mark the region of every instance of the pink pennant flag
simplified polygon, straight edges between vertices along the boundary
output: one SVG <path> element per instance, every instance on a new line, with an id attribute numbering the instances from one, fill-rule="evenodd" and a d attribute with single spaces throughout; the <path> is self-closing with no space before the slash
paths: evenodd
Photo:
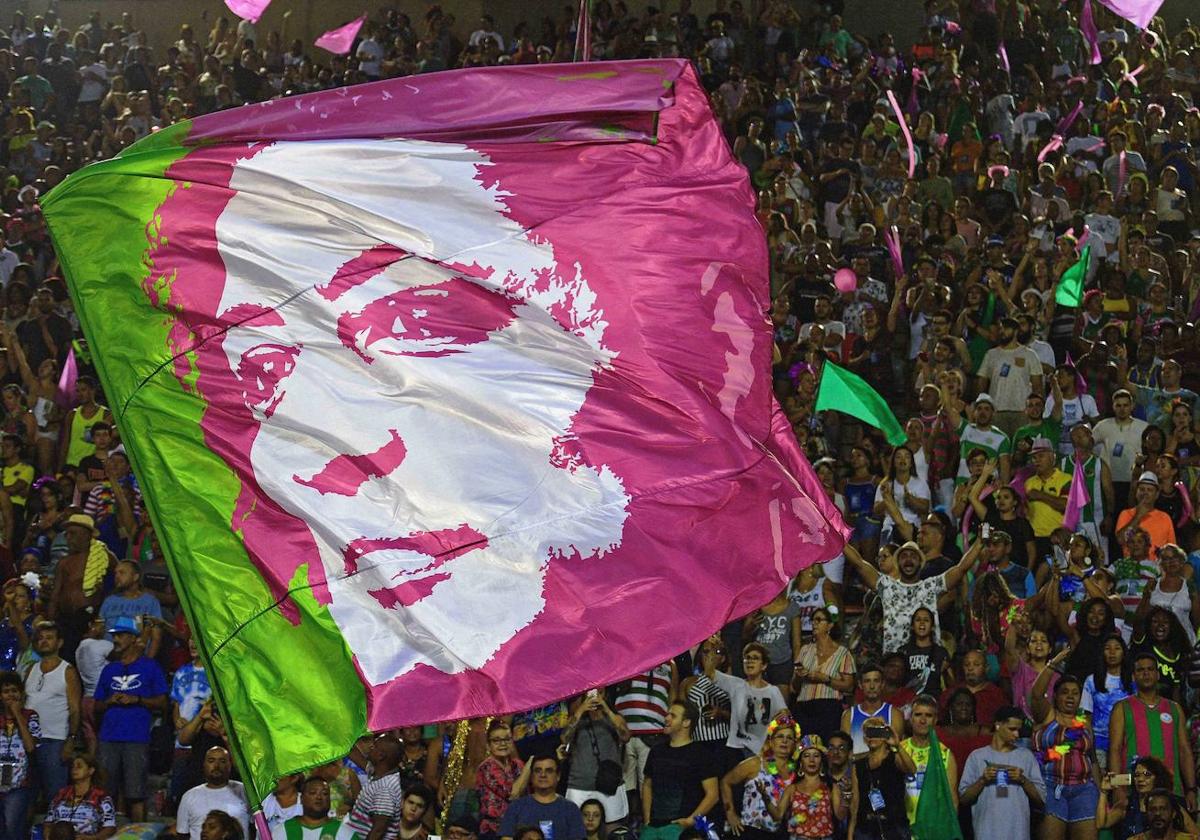
<path id="1" fill-rule="evenodd" d="M 1101 62 L 1101 54 L 1098 41 L 1098 29 L 1094 21 L 1091 4 L 1091 0 L 1084 0 L 1082 10 L 1079 17 L 1079 29 L 1090 49 L 1089 64 L 1097 64 Z"/>
<path id="2" fill-rule="evenodd" d="M 1123 75 L 1123 81 L 1127 81 L 1136 88 L 1138 87 L 1137 76 L 1146 69 L 1144 63 L 1138 66 L 1137 68 L 1130 72 Z"/>
<path id="3" fill-rule="evenodd" d="M 1180 491 L 1181 507 L 1181 512 L 1176 524 L 1176 528 L 1181 528 L 1192 519 L 1194 510 L 1189 491 L 1186 485 L 1182 482 L 1176 482 L 1176 488 Z"/>
<path id="4" fill-rule="evenodd" d="M 1127 180 L 1127 175 L 1128 165 L 1126 151 L 1120 151 L 1118 158 L 1118 165 L 1117 186 L 1114 197 L 1116 198 L 1122 196 Z"/>
<path id="5" fill-rule="evenodd" d="M 1063 527 L 1074 532 L 1080 521 L 1082 511 L 1091 501 L 1086 485 L 1086 479 L 1083 469 L 1083 463 L 1077 454 L 1074 459 L 1074 471 L 1063 520 Z"/>
<path id="6" fill-rule="evenodd" d="M 69 350 L 61 374 L 54 402 L 65 409 L 70 409 L 74 404 L 75 398 L 76 384 L 78 377 L 78 368 L 73 346 Z"/>
<path id="7" fill-rule="evenodd" d="M 924 75 L 919 68 L 914 67 L 911 71 L 912 81 L 906 107 L 907 112 L 915 118 L 919 114 L 920 108 L 918 93 L 918 89 L 920 82 Z"/>
<path id="8" fill-rule="evenodd" d="M 898 230 L 896 226 L 892 224 L 884 233 L 884 241 L 892 261 L 896 280 L 904 274 L 904 266 Z"/>
<path id="9" fill-rule="evenodd" d="M 257 23 L 272 0 L 225 0 L 225 5 L 237 16 L 253 23 Z"/>
<path id="10" fill-rule="evenodd" d="M 908 175 L 910 179 L 914 177 L 916 168 L 916 155 L 912 135 L 906 119 L 893 91 L 889 89 L 886 95 L 888 100 L 891 105 L 896 116 L 907 145 L 908 155 Z"/>
<path id="11" fill-rule="evenodd" d="M 998 56 L 1000 60 L 1000 63 L 1006 74 L 1011 74 L 1011 70 L 1010 63 L 1005 44 L 1001 41 L 998 47 Z"/>
<path id="12" fill-rule="evenodd" d="M 1069 351 L 1067 351 L 1065 357 L 1065 364 L 1076 369 L 1075 378 L 1076 389 L 1078 393 L 1085 393 L 1087 390 L 1087 381 L 1078 367 L 1072 359 Z"/>
<path id="13" fill-rule="evenodd" d="M 1146 29 L 1163 4 L 1164 0 L 1098 0 L 1101 4 L 1116 14 L 1128 20 L 1142 29 Z"/>
<path id="14" fill-rule="evenodd" d="M 340 27 L 326 32 L 315 41 L 314 45 L 334 54 L 344 55 L 349 53 L 356 37 L 366 20 L 366 13 L 362 16 Z"/>
<path id="15" fill-rule="evenodd" d="M 951 20 L 947 20 L 945 23 L 945 29 L 948 34 L 953 35 L 957 35 L 961 33 L 962 29 L 960 24 Z"/>
<path id="16" fill-rule="evenodd" d="M 1059 123 L 1056 128 L 1056 134 L 1061 135 L 1065 137 L 1067 132 L 1082 112 L 1084 104 L 1081 100 L 1074 107 Z"/>

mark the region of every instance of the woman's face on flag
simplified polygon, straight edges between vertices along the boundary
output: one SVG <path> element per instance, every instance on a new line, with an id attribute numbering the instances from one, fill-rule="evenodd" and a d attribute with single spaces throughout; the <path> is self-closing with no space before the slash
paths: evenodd
<path id="1" fill-rule="evenodd" d="M 328 584 L 330 609 L 369 683 L 377 685 L 425 663 L 448 673 L 480 667 L 546 607 L 542 592 L 548 562 L 594 558 L 619 544 L 628 498 L 610 469 L 585 465 L 570 447 L 572 423 L 608 354 L 602 343 L 604 323 L 590 307 L 594 299 L 575 266 L 558 266 L 550 243 L 537 242 L 506 216 L 500 193 L 480 183 L 487 159 L 463 146 L 408 141 L 344 144 L 335 142 L 272 145 L 238 164 L 230 185 L 236 190 L 216 225 L 227 276 L 219 311 L 224 319 L 240 321 L 222 340 L 238 399 L 259 424 L 248 454 L 254 479 L 271 502 L 305 523 Z M 250 545 L 260 555 L 278 548 Z"/>

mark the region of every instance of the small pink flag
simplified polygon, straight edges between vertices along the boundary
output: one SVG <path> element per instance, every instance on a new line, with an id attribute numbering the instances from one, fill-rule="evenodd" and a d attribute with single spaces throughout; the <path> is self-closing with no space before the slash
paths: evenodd
<path id="1" fill-rule="evenodd" d="M 1098 39 L 1098 29 L 1094 21 L 1091 4 L 1091 0 L 1084 0 L 1079 19 L 1079 29 L 1090 49 L 1090 64 L 1099 64 L 1102 59 Z"/>
<path id="2" fill-rule="evenodd" d="M 998 46 L 998 56 L 1000 60 L 1000 63 L 1006 74 L 1011 74 L 1011 70 L 1010 63 L 1005 44 L 1002 40 Z"/>
<path id="3" fill-rule="evenodd" d="M 916 154 L 912 135 L 904 114 L 893 91 L 889 89 L 885 94 L 892 107 L 907 145 L 908 157 L 908 175 L 910 179 L 914 177 L 916 168 Z"/>
<path id="4" fill-rule="evenodd" d="M 367 19 L 365 12 L 362 16 L 340 27 L 326 32 L 315 41 L 314 45 L 327 51 L 336 54 L 344 55 L 349 53 L 356 37 Z"/>
<path id="5" fill-rule="evenodd" d="M 885 244 L 891 258 L 895 274 L 895 280 L 904 274 L 904 267 L 901 246 L 898 231 L 896 226 L 892 224 L 884 233 L 884 238 Z"/>
<path id="6" fill-rule="evenodd" d="M 78 368 L 73 346 L 69 350 L 61 373 L 55 398 L 56 403 L 65 409 L 69 409 L 74 405 L 76 385 L 78 377 Z"/>
<path id="7" fill-rule="evenodd" d="M 1083 463 L 1076 453 L 1074 460 L 1074 470 L 1062 526 L 1074 532 L 1080 521 L 1082 511 L 1091 501 L 1086 485 L 1086 479 L 1083 469 Z"/>
<path id="8" fill-rule="evenodd" d="M 235 15 L 252 23 L 257 23 L 272 0 L 225 0 L 225 4 Z"/>
<path id="9" fill-rule="evenodd" d="M 948 34 L 952 35 L 956 35 L 960 34 L 962 30 L 961 25 L 956 22 L 948 19 L 945 23 L 945 29 Z"/>

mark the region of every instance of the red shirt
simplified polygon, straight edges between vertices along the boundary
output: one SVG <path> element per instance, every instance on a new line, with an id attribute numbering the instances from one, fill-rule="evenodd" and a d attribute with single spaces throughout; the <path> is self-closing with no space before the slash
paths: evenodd
<path id="1" fill-rule="evenodd" d="M 991 683 L 986 683 L 979 691 L 973 692 L 976 704 L 976 714 L 975 719 L 977 723 L 986 726 L 990 726 L 996 713 L 1002 706 L 1012 704 L 999 687 Z M 954 692 L 963 687 L 968 687 L 963 683 L 957 683 L 944 690 L 940 698 L 940 705 L 943 710 L 948 709 L 950 698 Z"/>

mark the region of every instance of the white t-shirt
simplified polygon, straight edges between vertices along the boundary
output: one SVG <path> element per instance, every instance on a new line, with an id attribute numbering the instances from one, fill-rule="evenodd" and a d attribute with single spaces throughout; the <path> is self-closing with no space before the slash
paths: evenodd
<path id="1" fill-rule="evenodd" d="M 303 807 L 298 796 L 296 802 L 284 809 L 281 805 L 273 792 L 263 800 L 262 807 L 263 814 L 273 833 L 277 828 L 282 832 L 284 822 L 291 818 L 303 815 Z"/>
<path id="2" fill-rule="evenodd" d="M 356 54 L 359 61 L 359 68 L 363 74 L 373 78 L 381 75 L 381 63 L 384 56 L 384 51 L 381 45 L 373 38 L 368 37 L 359 44 Z"/>
<path id="3" fill-rule="evenodd" d="M 99 102 L 107 92 L 110 76 L 107 66 L 101 62 L 95 62 L 82 68 L 80 72 L 82 81 L 78 101 L 84 103 Z"/>
<path id="4" fill-rule="evenodd" d="M 777 713 L 787 708 L 784 698 L 778 687 L 771 685 L 759 688 L 752 687 L 746 680 L 718 671 L 716 675 L 716 684 L 729 695 L 731 704 L 731 720 L 727 746 L 734 749 L 745 749 L 756 755 L 761 750 L 766 738 L 767 726 Z"/>
<path id="5" fill-rule="evenodd" d="M 1142 434 L 1148 425 L 1146 421 L 1131 417 L 1126 426 L 1121 427 L 1115 418 L 1107 418 L 1096 424 L 1093 434 L 1097 452 L 1110 469 L 1112 480 L 1118 482 L 1131 482 L 1134 463 L 1141 450 Z"/>
<path id="6" fill-rule="evenodd" d="M 113 641 L 106 639 L 83 639 L 76 650 L 76 666 L 79 672 L 83 688 L 83 695 L 89 697 L 93 696 L 101 672 L 108 663 L 107 657 L 113 646 Z"/>
<path id="7" fill-rule="evenodd" d="M 239 782 L 230 780 L 223 788 L 211 788 L 205 784 L 194 787 L 185 793 L 181 799 L 176 818 L 176 834 L 189 834 L 191 840 L 201 840 L 201 829 L 204 821 L 210 811 L 215 810 L 223 811 L 238 821 L 242 827 L 244 837 L 249 837 L 249 811 L 243 784 Z"/>
<path id="8" fill-rule="evenodd" d="M 904 486 L 894 479 L 891 480 L 894 498 L 905 520 L 915 527 L 920 525 L 921 517 L 918 512 L 906 506 L 904 500 L 904 494 L 906 490 L 912 496 L 925 499 L 931 499 L 931 492 L 927 482 L 914 474 Z M 884 530 L 889 531 L 895 527 L 895 522 L 889 514 L 885 514 Z M 882 481 L 876 490 L 875 503 L 882 502 L 883 498 L 882 488 L 884 483 Z"/>
<path id="9" fill-rule="evenodd" d="M 1085 218 L 1085 223 L 1092 234 L 1086 244 L 1091 244 L 1096 258 L 1104 258 L 1111 262 L 1119 261 L 1119 250 L 1117 246 L 1120 234 L 1120 221 L 1115 217 L 1110 215 L 1095 213 L 1090 213 Z"/>
<path id="10" fill-rule="evenodd" d="M 1041 361 L 1029 347 L 1019 346 L 1014 349 L 995 347 L 987 350 L 977 375 L 989 379 L 988 393 L 993 399 L 994 408 L 999 411 L 1022 411 L 1032 388 L 1031 376 L 1042 376 Z"/>
<path id="11" fill-rule="evenodd" d="M 1058 452 L 1063 455 L 1073 454 L 1074 448 L 1070 440 L 1070 431 L 1076 425 L 1086 419 L 1099 417 L 1099 412 L 1093 396 L 1086 394 L 1064 400 L 1061 420 L 1061 433 Z M 1047 399 L 1043 414 L 1043 418 L 1050 418 L 1055 405 L 1055 399 L 1052 393 Z"/>

